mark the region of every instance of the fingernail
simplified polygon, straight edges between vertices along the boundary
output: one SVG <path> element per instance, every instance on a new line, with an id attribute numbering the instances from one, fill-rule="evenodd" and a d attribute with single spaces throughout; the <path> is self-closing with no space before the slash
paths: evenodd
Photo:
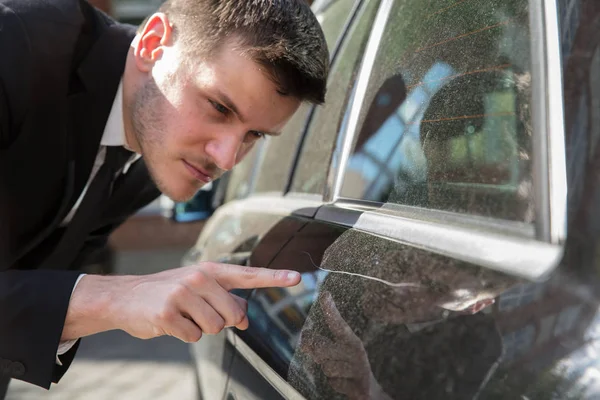
<path id="1" fill-rule="evenodd" d="M 291 281 L 297 280 L 300 274 L 298 272 L 292 271 L 290 272 L 288 272 L 287 277 L 288 280 Z"/>

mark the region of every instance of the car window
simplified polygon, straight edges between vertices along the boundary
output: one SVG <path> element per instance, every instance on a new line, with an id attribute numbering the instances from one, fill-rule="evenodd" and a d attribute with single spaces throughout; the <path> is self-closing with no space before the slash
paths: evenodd
<path id="1" fill-rule="evenodd" d="M 358 19 L 341 46 L 339 55 L 332 65 L 328 86 L 328 91 L 324 105 L 316 109 L 315 114 L 311 121 L 293 178 L 291 188 L 291 192 L 322 194 L 324 189 L 332 152 L 339 128 L 343 111 L 346 105 L 350 90 L 355 81 L 361 59 L 379 1 L 366 1 L 359 12 Z M 331 12 L 332 18 L 337 15 L 339 7 L 348 7 L 348 2 L 341 1 L 329 6 L 326 10 L 324 16 Z"/>
<path id="2" fill-rule="evenodd" d="M 312 106 L 308 104 L 302 104 L 299 109 L 292 118 L 286 125 L 280 137 L 273 138 L 269 138 L 265 144 L 264 152 L 261 160 L 259 160 L 260 165 L 258 174 L 256 178 L 255 193 L 274 192 L 283 192 L 288 183 L 290 171 L 297 152 L 300 140 L 305 129 L 306 123 Z"/>
<path id="3" fill-rule="evenodd" d="M 379 202 L 387 202 L 517 221 L 533 222 L 531 167 L 530 67 L 529 52 L 528 0 L 496 0 L 466 1 L 450 4 L 446 1 L 401 0 L 394 3 L 379 47 L 361 112 L 360 122 L 346 169 L 340 193 L 341 197 Z"/>
<path id="4" fill-rule="evenodd" d="M 265 146 L 265 140 L 260 140 L 251 150 L 242 161 L 231 170 L 227 186 L 225 202 L 246 198 L 251 193 L 254 174 L 258 159 L 263 146 Z"/>
<path id="5" fill-rule="evenodd" d="M 352 10 L 360 0 L 329 0 L 324 2 L 313 9 L 322 27 L 328 48 L 331 54 L 332 53 L 337 42 L 341 35 Z"/>
<path id="6" fill-rule="evenodd" d="M 227 201 L 246 197 L 252 193 L 283 192 L 288 184 L 291 171 L 312 106 L 310 104 L 304 103 L 286 125 L 280 137 L 262 140 L 242 162 L 233 169 L 228 191 Z M 329 51 L 332 53 L 337 42 L 350 15 L 356 1 L 352 0 L 338 0 L 329 2 L 317 12 L 317 17 L 320 21 Z"/>

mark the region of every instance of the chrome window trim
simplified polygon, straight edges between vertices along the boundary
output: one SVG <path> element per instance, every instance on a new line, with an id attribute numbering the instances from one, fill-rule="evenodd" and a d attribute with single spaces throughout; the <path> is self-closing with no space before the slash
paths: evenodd
<path id="1" fill-rule="evenodd" d="M 270 383 L 272 387 L 276 389 L 284 398 L 291 400 L 304 400 L 304 397 L 298 392 L 286 381 L 278 374 L 263 360 L 231 329 L 227 329 L 227 339 L 234 347 L 241 356 L 261 375 Z"/>
<path id="2" fill-rule="evenodd" d="M 370 201 L 347 198 L 340 198 L 334 204 L 341 207 L 353 209 L 359 211 L 368 211 L 377 212 L 383 215 L 397 216 L 405 218 L 416 219 L 427 223 L 468 227 L 473 230 L 494 232 L 506 235 L 531 239 L 536 239 L 535 227 L 531 224 L 518 221 L 514 221 L 497 219 L 470 214 L 463 214 L 449 211 L 430 209 L 419 207 L 393 203 L 379 203 Z"/>
<path id="3" fill-rule="evenodd" d="M 548 168 L 547 172 L 549 217 L 549 242 L 558 244 L 563 243 L 566 238 L 567 228 L 567 195 L 568 187 L 566 173 L 566 155 L 564 109 L 564 103 L 562 73 L 560 32 L 557 0 L 543 0 L 545 45 L 546 89 L 545 97 L 547 110 L 547 126 L 548 138 L 547 149 L 543 149 L 548 152 Z"/>
<path id="4" fill-rule="evenodd" d="M 548 137 L 544 134 L 548 129 L 546 90 L 545 46 L 544 19 L 541 0 L 529 0 L 529 17 L 531 44 L 530 54 L 531 62 L 531 105 L 532 129 L 534 133 L 532 139 L 532 161 L 533 197 L 535 212 L 535 219 L 536 237 L 543 241 L 550 241 L 550 222 L 548 190 L 548 155 L 547 151 Z M 544 99 L 539 102 L 535 99 Z"/>
<path id="5" fill-rule="evenodd" d="M 385 214 L 375 209 L 356 209 L 355 205 L 338 202 L 323 206 L 317 212 L 315 219 L 345 226 L 428 251 L 491 269 L 514 276 L 534 281 L 544 280 L 560 261 L 563 253 L 563 247 L 533 239 L 497 232 L 486 229 L 475 229 L 473 226 L 422 220 L 411 216 L 402 216 L 397 213 Z"/>
<path id="6" fill-rule="evenodd" d="M 356 133 L 363 102 L 366 95 L 369 81 L 375 63 L 380 41 L 384 33 L 393 3 L 393 0 L 382 0 L 373 23 L 373 27 L 370 32 L 366 48 L 359 71 L 357 82 L 354 86 L 344 118 L 332 157 L 328 176 L 325 183 L 325 190 L 324 197 L 326 202 L 334 202 L 339 196 L 347 162 L 348 161 Z"/>

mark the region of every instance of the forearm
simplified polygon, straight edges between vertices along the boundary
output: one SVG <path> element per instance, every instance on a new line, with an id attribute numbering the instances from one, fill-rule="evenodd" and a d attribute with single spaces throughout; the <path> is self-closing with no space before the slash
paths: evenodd
<path id="1" fill-rule="evenodd" d="M 61 337 L 61 341 L 76 339 L 106 331 L 120 329 L 120 316 L 117 310 L 121 294 L 128 291 L 122 289 L 137 279 L 132 276 L 112 276 L 86 275 L 81 280 L 74 291 L 70 301 Z"/>

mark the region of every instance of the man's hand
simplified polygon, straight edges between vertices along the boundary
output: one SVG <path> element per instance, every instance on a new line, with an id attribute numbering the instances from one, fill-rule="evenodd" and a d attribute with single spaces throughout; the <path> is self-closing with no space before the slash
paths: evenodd
<path id="1" fill-rule="evenodd" d="M 297 272 L 204 262 L 194 266 L 170 270 L 146 276 L 102 276 L 88 275 L 82 278 L 71 299 L 61 340 L 73 339 L 108 330 L 121 329 L 136 337 L 145 339 L 166 335 L 174 336 L 185 342 L 194 342 L 199 340 L 203 334 L 217 334 L 226 327 L 234 326 L 240 329 L 247 329 L 247 301 L 228 292 L 233 289 L 247 289 L 267 287 L 287 287 L 299 284 L 300 276 Z"/>

